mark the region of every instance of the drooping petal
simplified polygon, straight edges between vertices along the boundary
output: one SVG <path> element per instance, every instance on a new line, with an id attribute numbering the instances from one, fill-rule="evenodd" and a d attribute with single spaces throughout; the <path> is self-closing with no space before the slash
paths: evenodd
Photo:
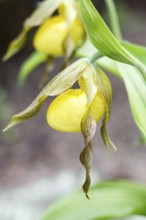
<path id="1" fill-rule="evenodd" d="M 101 135 L 104 143 L 108 151 L 109 149 L 109 145 L 110 143 L 115 150 L 117 149 L 110 139 L 107 133 L 106 125 L 110 118 L 110 111 L 112 100 L 112 90 L 110 82 L 108 78 L 104 72 L 99 68 L 93 65 L 92 67 L 95 74 L 96 80 L 97 85 L 102 94 L 104 98 L 105 106 L 105 113 L 104 118 L 102 122 L 101 131 Z"/>
<path id="2" fill-rule="evenodd" d="M 13 116 L 6 127 L 3 131 L 5 131 L 12 127 L 13 126 L 31 118 L 38 113 L 44 102 L 48 96 L 55 96 L 60 94 L 64 91 L 70 88 L 78 79 L 89 64 L 88 63 L 87 59 L 84 58 L 77 61 L 62 71 L 47 84 L 42 90 L 39 94 L 29 106 L 23 111 Z"/>

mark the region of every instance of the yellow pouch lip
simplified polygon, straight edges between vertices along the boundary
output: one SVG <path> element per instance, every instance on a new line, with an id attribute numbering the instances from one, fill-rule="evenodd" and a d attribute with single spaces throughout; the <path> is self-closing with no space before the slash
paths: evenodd
<path id="1" fill-rule="evenodd" d="M 36 32 L 36 33 L 33 40 L 33 45 L 35 49 L 41 52 L 43 52 L 49 55 L 57 56 L 61 56 L 63 53 L 63 43 L 67 34 L 67 24 L 64 17 L 62 16 L 59 15 L 48 18 L 41 26 L 40 26 Z"/>
<path id="2" fill-rule="evenodd" d="M 87 111 L 88 110 L 87 99 L 86 95 L 84 91 L 80 89 L 70 89 L 55 98 L 50 105 L 47 111 L 47 121 L 49 125 L 49 126 L 56 130 L 63 132 L 81 132 L 81 122 L 83 117 Z M 105 112 L 105 107 L 102 95 L 98 92 L 94 99 L 93 98 L 93 102 L 91 106 L 91 113 L 97 122 L 101 119 Z"/>
<path id="3" fill-rule="evenodd" d="M 81 127 L 80 123 L 83 115 L 84 115 L 87 109 L 87 100 L 85 93 L 80 89 L 70 89 L 60 95 L 56 97 L 50 105 L 47 111 L 47 121 L 49 125 L 49 126 L 56 130 L 63 132 L 79 132 L 81 131 Z M 82 107 L 82 108 L 79 107 L 83 106 Z M 67 115 L 66 113 L 67 111 Z"/>
<path id="4" fill-rule="evenodd" d="M 70 35 L 73 41 L 75 48 L 81 44 L 84 41 L 85 37 L 85 31 L 82 23 L 79 17 L 77 16 L 72 23 L 72 24 L 69 30 L 65 16 L 61 15 L 56 15 L 47 19 L 38 29 L 35 34 L 33 41 L 33 45 L 35 49 L 41 52 L 43 52 L 49 55 L 56 56 L 62 56 L 64 53 L 64 42 L 68 34 Z"/>

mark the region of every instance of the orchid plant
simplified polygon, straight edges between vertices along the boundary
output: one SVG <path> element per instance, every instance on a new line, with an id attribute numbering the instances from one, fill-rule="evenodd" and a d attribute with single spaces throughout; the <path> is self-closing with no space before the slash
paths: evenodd
<path id="1" fill-rule="evenodd" d="M 116 149 L 109 137 L 106 129 L 106 125 L 110 118 L 110 111 L 112 100 L 112 90 L 109 79 L 104 71 L 107 71 L 123 80 L 127 91 L 132 114 L 135 122 L 142 134 L 146 136 L 146 48 L 138 45 L 133 44 L 122 39 L 115 7 L 113 0 L 105 0 L 110 19 L 110 30 L 90 0 L 44 0 L 26 21 L 24 22 L 22 31 L 18 37 L 10 44 L 6 53 L 2 59 L 5 61 L 18 52 L 25 44 L 28 32 L 34 27 L 39 26 L 33 39 L 34 52 L 22 65 L 18 78 L 19 84 L 23 85 L 30 72 L 39 65 L 44 62 L 49 63 L 49 70 L 53 69 L 51 60 L 61 56 L 65 58 L 62 67 L 62 71 L 55 76 L 42 90 L 30 105 L 23 111 L 13 116 L 4 130 L 5 131 L 13 126 L 31 118 L 39 112 L 46 99 L 50 96 L 57 96 L 52 102 L 48 108 L 47 113 L 47 123 L 54 129 L 64 132 L 81 132 L 84 138 L 85 146 L 80 155 L 80 162 L 84 165 L 86 172 L 86 177 L 83 185 L 83 189 L 88 199 L 88 192 L 90 185 L 90 173 L 92 162 L 92 147 L 91 142 L 96 130 L 96 124 L 102 119 L 101 128 L 101 134 L 104 144 L 109 152 L 109 145 Z M 75 82 L 78 82 L 78 89 L 72 88 Z M 72 63 L 73 58 L 78 59 Z"/>

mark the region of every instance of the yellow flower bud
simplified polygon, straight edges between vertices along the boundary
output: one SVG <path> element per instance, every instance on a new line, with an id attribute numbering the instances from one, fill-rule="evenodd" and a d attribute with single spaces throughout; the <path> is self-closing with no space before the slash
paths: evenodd
<path id="1" fill-rule="evenodd" d="M 70 89 L 60 95 L 54 99 L 54 100 L 50 105 L 47 112 L 47 121 L 50 126 L 51 127 L 56 130 L 58 130 L 64 132 L 80 132 L 81 130 L 81 122 L 83 117 L 86 112 L 88 107 L 87 103 L 87 99 L 86 95 L 84 91 L 80 89 Z M 91 105 L 91 113 L 97 122 L 101 119 L 105 112 L 105 103 L 102 94 L 98 91 Z"/>
<path id="2" fill-rule="evenodd" d="M 67 21 L 66 21 L 64 16 L 58 15 L 57 16 L 51 17 L 46 20 L 38 29 L 34 37 L 33 44 L 36 50 L 43 52 L 49 55 L 58 56 L 63 55 L 63 46 L 66 36 L 67 38 L 68 30 Z M 76 18 L 72 24 L 72 26 L 70 30 L 69 29 L 69 33 L 75 45 L 75 47 L 79 46 L 79 44 L 83 41 L 85 32 L 82 24 L 79 18 L 77 16 Z"/>

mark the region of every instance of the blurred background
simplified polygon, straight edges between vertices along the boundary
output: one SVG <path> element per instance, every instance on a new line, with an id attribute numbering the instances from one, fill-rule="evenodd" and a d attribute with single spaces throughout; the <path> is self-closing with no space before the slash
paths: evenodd
<path id="1" fill-rule="evenodd" d="M 46 121 L 46 111 L 48 106 L 52 99 L 50 97 L 46 102 L 39 114 L 32 119 L 16 127 L 5 133 L 0 132 L 0 220 L 39 220 L 43 211 L 58 198 L 65 195 L 75 189 L 81 188 L 84 178 L 85 172 L 79 160 L 79 155 L 84 145 L 81 134 L 60 133 L 49 128 Z M 111 150 L 111 155 L 107 154 L 100 137 L 99 132 L 99 127 L 93 141 L 93 157 L 92 182 L 108 179 L 129 179 L 146 184 L 146 175 L 145 171 L 146 163 L 146 148 L 140 139 L 140 134 L 135 125 L 131 115 L 127 95 L 123 84 L 120 80 L 109 74 L 113 89 L 113 102 L 111 115 L 111 119 L 108 125 L 108 131 L 112 140 L 118 148 L 117 152 Z M 39 92 L 39 83 L 44 69 L 43 65 L 36 69 L 28 78 L 23 88 L 16 87 L 16 83 L 19 70 L 22 63 L 33 50 L 32 44 L 32 40 L 35 29 L 29 33 L 27 43 L 23 50 L 5 63 L 0 62 L 0 131 L 4 128 L 11 116 L 15 113 L 19 112 L 29 105 Z M 41 1 L 31 0 L 20 1 L 18 0 L 0 0 L 0 57 L 2 58 L 10 41 L 16 37 L 21 30 L 23 21 L 35 8 Z M 117 5 L 120 22 L 124 38 L 134 43 L 146 45 L 146 0 L 120 0 L 115 2 Z M 103 0 L 94 1 L 98 9 L 107 22 L 108 18 Z M 58 60 L 56 64 L 56 68 L 52 75 L 58 72 L 62 61 Z"/>

